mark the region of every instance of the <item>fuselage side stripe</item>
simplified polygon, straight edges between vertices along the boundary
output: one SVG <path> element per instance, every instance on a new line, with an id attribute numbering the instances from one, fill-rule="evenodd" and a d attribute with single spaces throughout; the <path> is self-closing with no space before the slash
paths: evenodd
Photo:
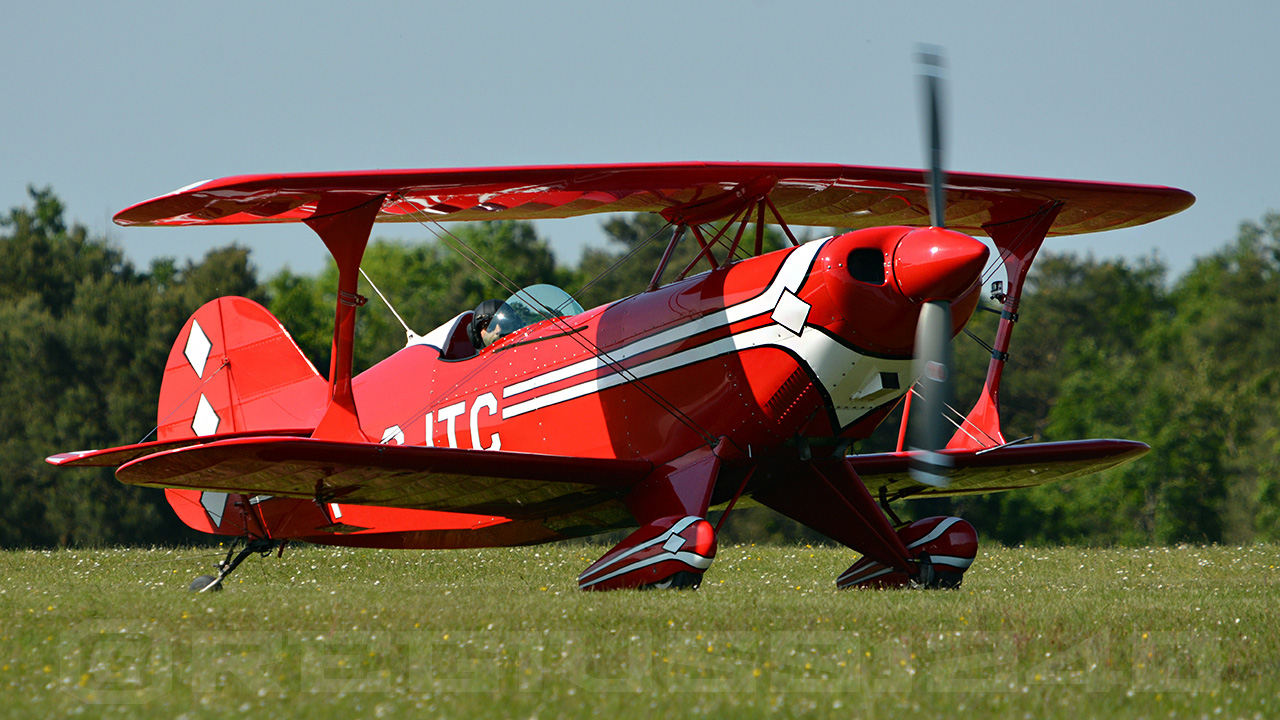
<path id="1" fill-rule="evenodd" d="M 678 342 L 689 337 L 734 324 L 763 313 L 772 312 L 784 291 L 797 292 L 803 284 L 818 253 L 826 242 L 816 241 L 799 246 L 786 258 L 774 279 L 766 289 L 758 295 L 740 303 L 640 339 L 620 348 L 607 351 L 607 358 L 593 357 L 508 386 L 502 392 L 504 400 L 584 373 L 597 370 L 608 365 L 614 366 L 629 359 L 669 344 Z"/>
<path id="2" fill-rule="evenodd" d="M 790 345 L 787 340 L 796 337 L 779 325 L 770 325 L 723 338 L 628 369 L 624 373 L 615 372 L 505 407 L 501 412 L 504 420 L 624 384 L 636 379 L 640 379 L 703 361 L 732 352 L 761 347 Z"/>

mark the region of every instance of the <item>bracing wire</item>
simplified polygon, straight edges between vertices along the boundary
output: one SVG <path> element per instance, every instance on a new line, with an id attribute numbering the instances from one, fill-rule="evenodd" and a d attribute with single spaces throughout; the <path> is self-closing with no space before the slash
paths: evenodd
<path id="1" fill-rule="evenodd" d="M 995 351 L 993 347 L 966 327 L 962 329 L 966 335 L 979 344 L 990 353 L 994 353 Z"/>
<path id="2" fill-rule="evenodd" d="M 944 403 L 944 409 L 950 411 L 952 415 L 943 414 L 944 418 L 971 439 L 980 444 L 983 442 L 963 427 L 968 424 L 976 429 L 992 443 L 998 445 L 999 441 L 985 432 L 982 428 L 970 422 L 966 416 L 948 403 Z M 923 399 L 923 397 L 913 386 L 910 391 L 915 396 Z M 955 419 L 960 417 L 960 421 Z"/>
<path id="3" fill-rule="evenodd" d="M 360 273 L 370 285 L 374 291 L 406 331 L 407 338 L 410 340 L 418 336 L 409 327 L 394 307 L 368 275 L 363 268 L 359 268 Z"/>
<path id="4" fill-rule="evenodd" d="M 204 379 L 190 394 L 179 403 L 146 434 L 137 444 L 145 443 L 152 435 L 158 431 L 158 427 L 166 422 L 193 397 L 198 393 L 217 375 L 230 364 L 230 360 L 224 357 L 223 361 L 214 372 L 210 374 L 208 378 Z"/>
<path id="5" fill-rule="evenodd" d="M 657 237 L 671 227 L 671 223 L 667 222 L 637 245 L 631 250 L 585 284 L 575 293 L 571 296 L 576 302 L 588 290 L 618 267 L 627 262 Z"/>
<path id="6" fill-rule="evenodd" d="M 562 327 L 568 337 L 611 367 L 622 377 L 688 428 L 695 431 L 710 445 L 715 445 L 717 440 L 712 434 L 683 412 L 601 348 L 576 332 L 563 319 L 544 307 L 549 319 Z M 514 282 L 436 220 L 424 219 L 420 211 L 412 209 L 411 216 L 445 245 L 456 252 L 491 279 L 496 284 L 514 295 L 519 291 Z M 456 382 L 447 392 L 455 391 L 467 377 Z M 416 207 L 397 193 L 397 197 L 408 207 Z M 445 240 L 445 236 L 449 237 L 458 247 Z M 439 228 L 437 232 L 433 225 Z"/>

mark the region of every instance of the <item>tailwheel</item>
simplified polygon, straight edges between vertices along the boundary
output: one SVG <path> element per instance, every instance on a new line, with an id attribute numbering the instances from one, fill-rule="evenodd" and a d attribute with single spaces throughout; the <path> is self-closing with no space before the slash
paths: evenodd
<path id="1" fill-rule="evenodd" d="M 914 587 L 930 589 L 956 589 L 960 587 L 964 573 L 971 565 L 976 556 L 977 546 L 976 532 L 971 524 L 958 517 L 935 516 L 916 521 L 898 530 L 898 534 L 912 555 L 911 573 L 890 567 L 865 556 L 843 573 L 837 580 L 837 588 L 883 588 Z"/>
<path id="2" fill-rule="evenodd" d="M 190 584 L 188 590 L 194 592 L 203 592 L 207 589 L 211 591 L 221 591 L 222 589 L 220 580 L 214 575 L 204 574 L 196 577 Z"/>
<path id="3" fill-rule="evenodd" d="M 264 539 L 244 539 L 245 546 L 239 553 L 235 555 L 236 548 L 241 539 L 237 539 L 230 545 L 225 559 L 219 562 L 217 575 L 200 575 L 193 579 L 189 586 L 189 591 L 201 593 L 222 590 L 222 583 L 240 564 L 252 554 L 257 553 L 264 556 L 272 551 L 277 545 L 276 541 Z M 279 548 L 282 553 L 284 546 L 284 541 L 279 541 Z"/>
<path id="4" fill-rule="evenodd" d="M 696 589 L 700 583 L 703 573 L 710 565 L 716 553 L 717 545 L 713 527 L 705 519 L 695 516 L 663 518 L 641 527 L 626 537 L 605 555 L 586 569 L 578 578 L 579 588 L 585 590 L 642 589 Z"/>

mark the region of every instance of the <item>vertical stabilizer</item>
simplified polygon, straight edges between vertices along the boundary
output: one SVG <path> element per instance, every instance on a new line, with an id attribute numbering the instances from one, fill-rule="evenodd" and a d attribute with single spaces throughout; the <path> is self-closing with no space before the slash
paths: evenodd
<path id="1" fill-rule="evenodd" d="M 216 298 L 196 311 L 180 332 L 166 362 L 158 406 L 157 439 L 162 441 L 204 437 L 222 434 L 278 430 L 291 432 L 315 428 L 327 402 L 327 382 L 320 376 L 276 318 L 265 307 L 244 297 Z"/>

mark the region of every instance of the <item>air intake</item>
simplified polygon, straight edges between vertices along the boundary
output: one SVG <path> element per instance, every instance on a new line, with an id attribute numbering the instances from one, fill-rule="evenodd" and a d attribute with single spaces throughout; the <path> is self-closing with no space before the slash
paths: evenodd
<path id="1" fill-rule="evenodd" d="M 875 285 L 883 285 L 885 281 L 885 257 L 881 250 L 873 248 L 856 248 L 849 253 L 848 260 L 848 269 L 851 276 L 857 281 Z"/>

